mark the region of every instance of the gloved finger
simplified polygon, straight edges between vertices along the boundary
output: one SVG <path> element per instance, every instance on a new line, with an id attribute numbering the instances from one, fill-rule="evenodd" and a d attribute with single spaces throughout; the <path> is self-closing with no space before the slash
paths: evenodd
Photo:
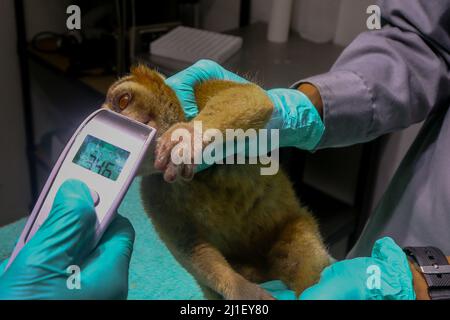
<path id="1" fill-rule="evenodd" d="M 201 59 L 191 66 L 191 70 L 193 70 L 196 72 L 192 72 L 197 78 L 195 83 L 192 84 L 197 84 L 201 81 L 209 80 L 213 79 L 224 80 L 242 83 L 248 83 L 248 81 L 241 77 L 236 74 L 229 71 L 216 62 L 212 60 L 206 59 Z"/>
<path id="2" fill-rule="evenodd" d="M 275 299 L 280 300 L 297 300 L 296 295 L 294 291 L 290 290 L 289 289 L 282 281 L 278 280 L 277 280 L 266 282 L 262 284 L 261 283 L 261 287 L 268 291 Z"/>
<path id="3" fill-rule="evenodd" d="M 237 82 L 242 83 L 248 83 L 247 80 L 227 70 L 217 63 L 211 60 L 205 59 L 201 59 L 194 64 L 189 67 L 166 79 L 166 82 L 169 86 L 177 88 L 183 85 L 186 85 L 192 88 L 201 83 L 208 80 L 224 80 Z"/>
<path id="4" fill-rule="evenodd" d="M 26 265 L 50 269 L 55 272 L 65 272 L 66 267 L 72 264 L 79 264 L 82 259 L 92 250 L 94 242 L 96 219 L 93 201 L 88 188 L 83 182 L 76 180 L 67 180 L 61 186 L 56 195 L 52 209 L 47 218 L 36 233 L 20 252 L 13 265 L 21 259 L 25 259 Z"/>
<path id="5" fill-rule="evenodd" d="M 91 254 L 86 262 L 81 267 L 81 281 L 82 285 L 80 294 L 86 299 L 86 291 L 92 298 L 101 299 L 126 299 L 128 290 L 128 274 L 135 236 L 135 232 L 129 220 L 118 214 L 110 225 L 97 246 Z"/>
<path id="6" fill-rule="evenodd" d="M 111 223 L 102 237 L 99 243 L 94 251 L 102 251 L 110 253 L 119 254 L 126 253 L 127 257 L 131 256 L 131 254 L 135 238 L 135 231 L 129 220 L 121 215 L 117 214 L 117 215 Z"/>
<path id="7" fill-rule="evenodd" d="M 320 283 L 313 286 L 307 289 L 300 295 L 299 300 L 361 300 L 363 296 L 359 292 L 356 287 L 352 287 L 352 283 L 348 284 L 343 283 L 339 281 L 332 281 L 325 284 Z"/>

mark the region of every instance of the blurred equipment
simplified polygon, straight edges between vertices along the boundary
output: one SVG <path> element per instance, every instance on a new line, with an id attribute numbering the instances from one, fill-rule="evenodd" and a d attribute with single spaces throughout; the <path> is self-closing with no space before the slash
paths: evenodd
<path id="1" fill-rule="evenodd" d="M 179 7 L 179 12 L 181 19 L 182 24 L 186 26 L 197 28 L 201 28 L 200 21 L 200 1 L 198 0 L 180 0 Z"/>
<path id="2" fill-rule="evenodd" d="M 130 63 L 134 62 L 140 54 L 148 51 L 150 43 L 180 25 L 198 28 L 200 27 L 200 5 L 199 0 L 173 0 L 159 3 L 139 0 L 131 0 L 131 25 L 129 29 L 129 43 Z M 158 12 L 158 15 L 150 14 L 148 12 Z"/>
<path id="3" fill-rule="evenodd" d="M 273 2 L 272 6 L 272 10 L 270 19 L 268 29 L 267 39 L 272 42 L 281 43 L 285 43 L 288 39 L 291 19 L 292 5 L 293 0 L 279 0 Z"/>
<path id="4" fill-rule="evenodd" d="M 114 71 L 115 59 L 115 55 L 110 53 L 115 53 L 115 41 L 113 35 L 105 32 L 94 38 L 88 38 L 84 33 L 77 31 L 73 31 L 62 34 L 50 32 L 42 32 L 35 35 L 32 40 L 31 46 L 36 52 L 51 54 L 60 54 L 68 59 L 68 68 L 64 71 L 69 74 L 75 76 L 95 75 L 104 74 L 110 74 Z"/>
<path id="5" fill-rule="evenodd" d="M 64 71 L 72 76 L 79 77 L 97 75 L 122 75 L 128 71 L 130 65 L 134 64 L 142 55 L 147 53 L 150 43 L 169 32 L 176 27 L 182 25 L 188 27 L 200 28 L 200 20 L 201 5 L 199 0 L 176 0 L 158 1 L 136 0 L 74 0 L 74 3 L 83 8 L 82 30 L 63 33 L 56 33 L 44 29 L 33 37 L 31 48 L 36 52 L 42 54 L 52 54 L 56 56 L 62 56 L 69 61 L 65 64 Z"/>
<path id="6" fill-rule="evenodd" d="M 179 25 L 179 22 L 168 22 L 168 23 L 140 26 L 132 26 L 129 31 L 130 47 L 130 57 L 131 61 L 135 60 L 138 55 L 144 52 L 147 52 L 151 42 L 157 39 Z"/>
<path id="7" fill-rule="evenodd" d="M 242 38 L 235 36 L 186 27 L 180 26 L 150 44 L 150 53 L 153 55 L 189 63 L 194 63 L 201 59 L 210 59 L 222 64 L 242 47 Z"/>
<path id="8" fill-rule="evenodd" d="M 338 13 L 340 9 L 341 2 L 334 0 L 323 0 L 319 1 L 315 0 L 303 0 L 300 2 L 299 15 L 295 16 L 298 21 L 298 31 L 303 38 L 316 43 L 326 43 L 332 41 L 335 35 L 337 26 Z"/>

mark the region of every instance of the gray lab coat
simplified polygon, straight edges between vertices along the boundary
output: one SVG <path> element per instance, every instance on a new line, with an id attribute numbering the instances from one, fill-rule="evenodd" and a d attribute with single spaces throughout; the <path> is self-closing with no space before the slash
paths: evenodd
<path id="1" fill-rule="evenodd" d="M 319 89 L 324 105 L 324 120 L 326 131 L 318 148 L 340 147 L 368 141 L 387 133 L 402 129 L 426 119 L 424 126 L 399 168 L 376 210 L 371 216 L 360 238 L 348 257 L 370 255 L 374 241 L 384 236 L 390 236 L 401 246 L 409 245 L 416 246 L 432 245 L 441 248 L 446 255 L 450 255 L 450 73 L 450 0 L 386 0 L 379 2 L 381 13 L 387 24 L 382 30 L 366 32 L 357 37 L 343 53 L 328 73 L 300 81 L 313 83 Z"/>

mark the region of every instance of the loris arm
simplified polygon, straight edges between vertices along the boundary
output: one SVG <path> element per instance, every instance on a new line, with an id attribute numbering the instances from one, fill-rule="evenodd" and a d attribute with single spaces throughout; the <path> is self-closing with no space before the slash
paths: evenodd
<path id="1" fill-rule="evenodd" d="M 324 126 L 316 108 L 304 93 L 298 90 L 292 89 L 274 89 L 265 91 L 224 69 L 219 65 L 211 61 L 207 63 L 203 60 L 165 81 L 174 90 L 183 108 L 187 114 L 195 114 L 192 101 L 199 96 L 198 91 L 215 92 L 216 80 L 231 80 L 239 83 L 232 87 L 221 91 L 206 102 L 195 120 L 201 120 L 204 128 L 209 129 L 217 129 L 222 132 L 227 129 L 237 129 L 260 128 L 279 129 L 279 147 L 292 146 L 307 150 L 313 150 L 319 142 L 324 132 Z M 190 130 L 192 134 L 196 132 L 191 124 L 180 124 L 175 126 L 163 136 L 156 149 L 156 156 L 155 167 L 165 172 L 165 181 L 173 181 L 179 173 L 186 178 L 191 178 L 193 174 L 193 165 L 186 165 L 176 166 L 170 163 L 170 152 L 179 143 L 170 139 L 174 130 L 183 128 Z M 203 89 L 210 81 L 212 90 Z M 204 142 L 195 145 L 205 146 Z M 200 106 L 202 99 L 197 99 Z M 190 153 L 197 154 L 199 150 Z"/>
<path id="2" fill-rule="evenodd" d="M 224 135 L 226 129 L 257 129 L 264 128 L 270 119 L 274 109 L 273 104 L 264 90 L 253 84 L 241 84 L 229 81 L 211 80 L 196 86 L 195 91 L 196 100 L 200 111 L 198 115 L 194 118 L 194 121 L 201 121 L 203 126 L 203 130 L 210 129 L 219 129 Z"/>

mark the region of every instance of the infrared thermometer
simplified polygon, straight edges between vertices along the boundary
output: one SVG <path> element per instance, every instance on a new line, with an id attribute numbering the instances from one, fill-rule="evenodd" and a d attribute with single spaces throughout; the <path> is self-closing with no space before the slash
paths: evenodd
<path id="1" fill-rule="evenodd" d="M 10 265 L 19 252 L 33 236 L 45 220 L 50 212 L 57 192 L 63 182 L 69 179 L 75 179 L 83 181 L 89 188 L 95 207 L 97 219 L 95 237 L 96 242 L 98 242 L 114 216 L 138 169 L 155 134 L 155 129 L 106 109 L 100 109 L 89 116 L 79 127 L 71 138 L 58 159 L 42 191 L 13 252 L 6 268 Z"/>

